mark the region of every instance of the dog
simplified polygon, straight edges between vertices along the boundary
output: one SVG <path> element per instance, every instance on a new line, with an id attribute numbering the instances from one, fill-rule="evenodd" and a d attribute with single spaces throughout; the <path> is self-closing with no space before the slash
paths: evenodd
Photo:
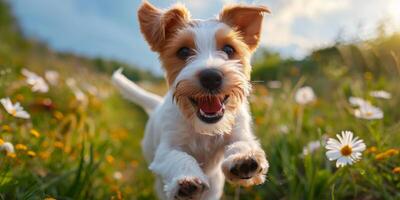
<path id="1" fill-rule="evenodd" d="M 252 121 L 249 110 L 248 97 L 251 91 L 250 74 L 251 70 L 250 59 L 259 43 L 262 28 L 263 16 L 270 11 L 264 6 L 240 4 L 225 6 L 217 18 L 205 20 L 192 19 L 188 10 L 181 4 L 177 4 L 167 10 L 158 9 L 147 1 L 143 1 L 138 11 L 141 32 L 152 50 L 158 53 L 165 75 L 169 90 L 163 98 L 139 87 L 124 76 L 120 69 L 113 73 L 112 81 L 125 97 L 141 106 L 149 115 L 142 144 L 142 149 L 150 170 L 156 175 L 155 188 L 160 199 L 202 199 L 207 200 L 220 199 L 222 195 L 225 179 L 234 184 L 245 186 L 258 185 L 264 182 L 269 165 L 264 152 L 252 131 Z"/>

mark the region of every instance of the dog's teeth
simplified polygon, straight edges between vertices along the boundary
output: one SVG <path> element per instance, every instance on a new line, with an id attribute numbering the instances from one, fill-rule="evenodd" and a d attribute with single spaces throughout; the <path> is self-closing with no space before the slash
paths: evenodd
<path id="1" fill-rule="evenodd" d="M 206 113 L 201 109 L 199 109 L 199 111 L 201 115 L 209 118 L 216 117 L 223 114 L 223 112 L 225 108 L 225 106 L 223 106 L 219 111 L 214 114 L 210 115 Z"/>
<path id="2" fill-rule="evenodd" d="M 215 114 L 211 115 L 207 114 L 202 110 L 200 108 L 200 114 L 204 116 L 209 118 L 214 117 L 215 117 L 220 113 L 218 112 Z"/>

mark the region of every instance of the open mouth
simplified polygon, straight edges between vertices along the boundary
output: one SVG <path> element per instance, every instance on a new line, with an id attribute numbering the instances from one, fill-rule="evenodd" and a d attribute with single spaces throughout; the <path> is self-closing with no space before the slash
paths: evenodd
<path id="1" fill-rule="evenodd" d="M 196 98 L 189 98 L 193 105 L 197 110 L 197 115 L 199 119 L 206 123 L 215 123 L 219 121 L 223 116 L 225 111 L 225 105 L 229 97 L 228 95 L 220 97 L 221 96 L 211 96 Z"/>

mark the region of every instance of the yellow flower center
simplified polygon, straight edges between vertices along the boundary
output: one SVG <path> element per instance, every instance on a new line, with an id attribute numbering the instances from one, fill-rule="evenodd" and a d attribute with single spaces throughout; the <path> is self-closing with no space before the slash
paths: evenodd
<path id="1" fill-rule="evenodd" d="M 16 109 L 12 109 L 10 112 L 11 115 L 15 117 L 17 113 Z"/>
<path id="2" fill-rule="evenodd" d="M 367 113 L 366 111 L 366 116 L 370 117 L 371 116 L 374 114 L 370 111 L 368 111 Z"/>
<path id="3" fill-rule="evenodd" d="M 343 156 L 347 156 L 351 155 L 352 151 L 352 148 L 350 146 L 346 145 L 347 146 L 342 147 L 340 151 Z"/>

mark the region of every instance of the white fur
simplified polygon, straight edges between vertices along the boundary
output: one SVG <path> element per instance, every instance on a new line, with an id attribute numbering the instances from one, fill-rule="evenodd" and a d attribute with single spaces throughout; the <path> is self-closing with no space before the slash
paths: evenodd
<path id="1" fill-rule="evenodd" d="M 189 121 L 183 115 L 173 99 L 173 93 L 178 82 L 187 79 L 194 79 L 195 72 L 210 67 L 218 68 L 227 67 L 241 74 L 240 65 L 235 61 L 229 61 L 224 53 L 216 49 L 214 36 L 216 31 L 224 25 L 215 21 L 200 21 L 199 25 L 191 28 L 196 38 L 197 54 L 191 61 L 180 73 L 163 100 L 145 91 L 129 81 L 119 73 L 114 74 L 113 80 L 118 88 L 133 101 L 141 105 L 151 114 L 146 127 L 145 134 L 142 144 L 142 149 L 147 162 L 150 163 L 149 169 L 157 175 L 156 189 L 160 199 L 172 199 L 176 197 L 180 181 L 200 181 L 206 189 L 200 194 L 199 199 L 209 200 L 218 199 L 222 196 L 225 177 L 231 177 L 231 174 L 223 174 L 222 166 L 232 167 L 243 158 L 247 158 L 256 155 L 260 155 L 257 161 L 261 167 L 261 172 L 247 181 L 233 179 L 229 181 L 245 185 L 259 184 L 264 181 L 268 165 L 263 151 L 253 135 L 251 129 L 251 118 L 249 114 L 248 101 L 244 100 L 235 113 L 226 113 L 220 121 L 214 124 L 207 124 L 201 121 L 196 116 L 194 122 Z M 235 122 L 233 126 L 226 124 L 227 118 L 233 118 Z M 245 90 L 246 96 L 251 91 L 248 86 Z"/>
<path id="2" fill-rule="evenodd" d="M 152 112 L 162 101 L 162 98 L 157 95 L 154 94 L 146 91 L 141 88 L 131 81 L 124 76 L 122 74 L 122 69 L 119 69 L 113 73 L 112 80 L 113 82 L 123 95 L 126 98 L 138 104 L 145 109 L 145 110 L 148 114 Z"/>

